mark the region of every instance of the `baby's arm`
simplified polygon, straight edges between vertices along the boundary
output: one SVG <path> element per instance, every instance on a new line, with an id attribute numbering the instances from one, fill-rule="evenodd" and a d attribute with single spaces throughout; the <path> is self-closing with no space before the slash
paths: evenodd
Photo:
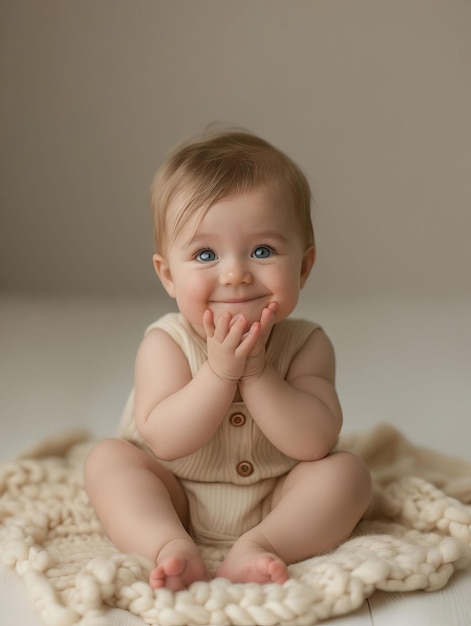
<path id="1" fill-rule="evenodd" d="M 313 332 L 303 348 L 294 359 L 284 380 L 270 364 L 266 365 L 261 375 L 255 379 L 242 379 L 239 386 L 240 392 L 253 418 L 270 441 L 281 451 L 289 456 L 301 460 L 317 460 L 327 455 L 335 443 L 342 424 L 342 412 L 334 385 L 335 373 L 335 359 L 332 344 L 321 329 Z"/>
<path id="2" fill-rule="evenodd" d="M 186 358 L 178 346 L 168 334 L 158 329 L 150 331 L 143 340 L 137 354 L 135 374 L 135 416 L 137 429 L 148 445 L 160 459 L 170 460 L 191 454 L 202 447 L 212 436 L 220 424 L 235 394 L 238 380 L 245 367 L 246 360 L 257 338 L 257 332 L 245 333 L 246 323 L 242 320 L 232 320 L 231 315 L 222 315 L 215 326 L 211 313 L 206 312 L 203 326 L 208 336 L 208 358 L 193 378 Z"/>
<path id="3" fill-rule="evenodd" d="M 200 448 L 207 442 L 219 425 L 234 395 L 235 383 L 218 379 L 211 370 L 206 361 L 193 378 L 187 360 L 179 347 L 167 333 L 158 328 L 149 332 L 144 338 L 137 353 L 135 371 L 135 413 L 136 427 L 146 443 L 159 458 L 170 460 L 186 456 Z"/>

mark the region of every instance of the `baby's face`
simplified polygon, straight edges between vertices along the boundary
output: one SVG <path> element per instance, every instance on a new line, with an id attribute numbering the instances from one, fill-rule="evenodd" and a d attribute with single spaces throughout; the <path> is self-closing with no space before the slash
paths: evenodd
<path id="1" fill-rule="evenodd" d="M 207 308 L 213 311 L 216 323 L 221 314 L 227 311 L 233 316 L 243 313 L 249 324 L 260 319 L 262 309 L 271 302 L 277 302 L 276 322 L 290 315 L 297 303 L 299 293 L 311 269 L 313 258 L 312 248 L 306 252 L 296 222 L 291 210 L 280 196 L 266 189 L 259 189 L 247 193 L 229 196 L 214 204 L 201 219 L 196 215 L 191 216 L 170 245 L 162 264 L 156 263 L 156 268 L 169 294 L 176 299 L 178 307 L 199 335 L 205 337 L 202 324 L 203 313 Z M 171 207 L 169 219 L 178 214 L 178 207 Z"/>

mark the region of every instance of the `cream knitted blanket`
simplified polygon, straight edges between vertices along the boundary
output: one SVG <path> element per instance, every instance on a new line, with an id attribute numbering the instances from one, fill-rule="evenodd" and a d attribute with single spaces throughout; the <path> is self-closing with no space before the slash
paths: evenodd
<path id="1" fill-rule="evenodd" d="M 16 571 L 24 580 L 36 609 L 45 624 L 52 626 L 99 626 L 107 623 L 106 607 L 120 607 L 140 616 L 145 623 L 166 626 L 204 625 L 312 625 L 323 619 L 356 610 L 375 589 L 408 591 L 421 589 L 431 591 L 443 587 L 456 569 L 466 567 L 471 561 L 471 463 L 454 459 L 414 446 L 392 427 L 381 425 L 368 434 L 342 438 L 341 447 L 355 451 L 366 460 L 373 474 L 375 491 L 372 505 L 352 538 L 330 553 L 290 566 L 291 579 L 284 585 L 232 584 L 222 579 L 193 584 L 189 590 L 173 593 L 166 590 L 154 591 L 147 584 L 151 563 L 140 556 L 120 554 L 108 541 L 85 495 L 82 484 L 82 464 L 91 444 L 82 433 L 43 442 L 14 461 L 0 465 L 0 561 Z M 203 548 L 203 554 L 212 570 L 224 555 L 215 548 Z"/>

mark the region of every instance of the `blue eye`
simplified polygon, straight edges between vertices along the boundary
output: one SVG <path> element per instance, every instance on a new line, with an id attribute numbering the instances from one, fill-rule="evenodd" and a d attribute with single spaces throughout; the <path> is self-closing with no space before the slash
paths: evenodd
<path id="1" fill-rule="evenodd" d="M 216 255 L 213 251 L 209 249 L 204 249 L 206 250 L 202 250 L 196 255 L 196 259 L 201 262 L 205 263 L 206 262 L 210 262 L 216 260 L 217 256 Z"/>
<path id="2" fill-rule="evenodd" d="M 264 259 L 268 258 L 272 256 L 273 250 L 268 246 L 263 245 L 265 246 L 258 246 L 254 251 L 252 255 L 254 257 L 258 259 Z"/>

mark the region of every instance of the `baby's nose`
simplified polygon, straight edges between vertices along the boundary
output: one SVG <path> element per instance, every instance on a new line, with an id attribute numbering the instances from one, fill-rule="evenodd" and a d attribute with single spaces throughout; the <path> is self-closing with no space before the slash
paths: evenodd
<path id="1" fill-rule="evenodd" d="M 252 282 L 252 276 L 249 270 L 243 262 L 237 261 L 233 261 L 229 262 L 223 266 L 220 276 L 220 282 L 224 285 L 234 285 L 247 284 Z"/>

